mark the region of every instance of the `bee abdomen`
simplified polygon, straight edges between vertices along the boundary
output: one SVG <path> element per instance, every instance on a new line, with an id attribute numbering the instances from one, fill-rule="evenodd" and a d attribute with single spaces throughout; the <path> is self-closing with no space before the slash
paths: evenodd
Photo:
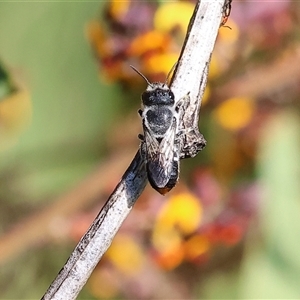
<path id="1" fill-rule="evenodd" d="M 154 134 L 161 135 L 165 134 L 170 127 L 172 123 L 173 118 L 173 114 L 172 112 L 168 107 L 164 106 L 165 107 L 155 107 L 147 110 L 146 115 L 146 119 L 149 127 Z"/>

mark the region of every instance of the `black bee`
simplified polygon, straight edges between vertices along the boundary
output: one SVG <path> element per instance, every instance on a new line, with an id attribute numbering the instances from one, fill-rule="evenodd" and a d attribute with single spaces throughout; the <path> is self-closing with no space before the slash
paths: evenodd
<path id="1" fill-rule="evenodd" d="M 150 83 L 146 77 L 133 67 L 131 66 L 136 72 L 144 78 L 148 85 L 145 91 L 142 95 L 142 109 L 138 111 L 142 119 L 143 130 L 144 134 L 138 136 L 142 141 L 142 152 L 145 157 L 148 179 L 152 187 L 160 193 L 165 194 L 175 186 L 179 177 L 180 140 L 179 123 L 179 112 L 180 104 L 175 104 L 175 98 L 173 93 L 167 85 L 167 83 L 162 83 L 158 82 Z"/>

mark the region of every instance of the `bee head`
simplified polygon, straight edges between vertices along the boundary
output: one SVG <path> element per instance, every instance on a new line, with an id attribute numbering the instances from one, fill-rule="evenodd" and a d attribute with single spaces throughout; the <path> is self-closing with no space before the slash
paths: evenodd
<path id="1" fill-rule="evenodd" d="M 173 93 L 166 84 L 162 83 L 152 83 L 152 84 L 148 86 L 146 90 L 142 95 L 142 99 L 143 105 L 149 106 L 156 105 L 172 105 L 175 103 L 174 99 L 174 95 Z"/>
<path id="2" fill-rule="evenodd" d="M 133 70 L 139 74 L 147 83 L 148 85 L 145 92 L 142 95 L 142 99 L 143 105 L 149 106 L 154 105 L 172 105 L 175 103 L 174 99 L 174 95 L 172 91 L 170 89 L 167 84 L 167 80 L 166 81 L 165 83 L 156 82 L 152 83 L 140 72 L 134 67 L 130 66 Z M 168 79 L 169 75 L 168 74 L 167 79 Z"/>

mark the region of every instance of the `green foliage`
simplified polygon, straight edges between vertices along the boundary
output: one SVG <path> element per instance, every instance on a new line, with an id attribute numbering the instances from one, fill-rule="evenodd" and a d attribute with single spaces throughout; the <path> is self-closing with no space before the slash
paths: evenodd
<path id="1" fill-rule="evenodd" d="M 101 3 L 88 1 L 76 2 L 72 1 L 42 2 L 6 2 L 0 2 L 0 59 L 20 89 L 24 88 L 29 91 L 32 111 L 31 123 L 17 132 L 11 132 L 6 128 L 0 130 L 0 165 L 1 191 L 0 195 L 1 207 L 0 216 L 1 222 L 8 219 L 10 224 L 14 224 L 20 217 L 24 218 L 33 211 L 33 204 L 40 205 L 71 186 L 89 173 L 100 159 L 106 132 L 111 125 L 118 110 L 119 104 L 122 100 L 117 90 L 100 82 L 91 49 L 85 37 L 85 24 L 96 16 Z M 1 268 L 0 278 L 1 286 L 0 299 L 38 299 L 53 279 L 48 276 L 58 272 L 72 249 L 67 250 L 67 256 L 57 252 L 55 257 L 45 253 L 39 248 L 36 253 L 29 251 L 26 259 L 22 258 Z M 40 256 L 46 257 L 55 270 L 45 269 L 41 270 Z M 3 223 L 0 229 L 6 229 L 8 225 Z"/>
<path id="2" fill-rule="evenodd" d="M 0 52 L 1 58 L 13 76 L 29 91 L 32 108 L 32 115 L 31 124 L 20 133 L 8 138 L 13 139 L 12 146 L 7 146 L 1 150 L 1 160 L 0 167 L 4 170 L 17 165 L 18 169 L 22 171 L 20 175 L 20 188 L 24 189 L 37 201 L 53 192 L 58 192 L 85 175 L 100 157 L 101 146 L 105 137 L 105 133 L 111 124 L 119 103 L 122 101 L 116 90 L 103 84 L 99 81 L 92 52 L 85 37 L 84 29 L 87 22 L 94 18 L 99 8 L 99 2 L 67 2 L 38 2 L 6 2 L 0 3 Z M 1 143 L 5 143 L 2 135 Z"/>
<path id="3" fill-rule="evenodd" d="M 256 242 L 255 244 L 249 242 L 241 278 L 241 296 L 252 298 L 277 298 L 294 299 L 299 298 L 300 292 L 299 282 L 300 278 L 300 260 L 299 256 L 300 248 L 299 239 L 300 227 L 299 218 L 300 204 L 299 200 L 300 190 L 299 182 L 300 176 L 300 162 L 299 117 L 293 113 L 288 111 L 275 116 L 271 122 L 267 125 L 261 139 L 260 158 L 258 164 L 258 171 L 264 191 L 262 202 L 261 219 L 262 238 L 260 243 Z"/>

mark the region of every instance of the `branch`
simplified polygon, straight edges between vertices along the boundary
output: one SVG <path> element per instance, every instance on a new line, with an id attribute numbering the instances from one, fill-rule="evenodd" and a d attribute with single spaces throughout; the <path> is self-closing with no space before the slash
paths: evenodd
<path id="1" fill-rule="evenodd" d="M 74 250 L 68 260 L 46 292 L 42 299 L 46 300 L 53 299 L 75 299 L 99 261 L 110 245 L 114 236 L 136 201 L 146 186 L 147 178 L 145 163 L 138 150 L 134 159 L 104 206 Z M 223 8 L 225 0 L 214 0 L 209 2 L 199 1 L 196 7 L 188 28 L 187 36 L 170 86 L 177 100 L 187 96 L 184 107 L 181 127 L 185 130 L 185 135 L 181 158 L 193 157 L 204 147 L 205 141 L 198 129 L 198 123 L 201 100 L 206 84 L 210 59 L 221 21 Z"/>

